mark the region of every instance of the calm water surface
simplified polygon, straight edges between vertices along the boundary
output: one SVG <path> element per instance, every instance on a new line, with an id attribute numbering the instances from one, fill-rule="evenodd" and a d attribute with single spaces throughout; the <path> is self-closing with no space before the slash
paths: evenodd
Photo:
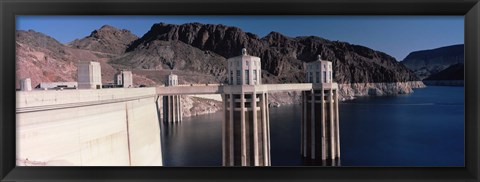
<path id="1" fill-rule="evenodd" d="M 432 86 L 421 89 L 417 89 L 412 94 L 397 96 L 373 97 L 364 97 L 340 103 L 340 124 L 341 154 L 342 166 L 464 166 L 464 87 L 448 87 Z M 222 111 L 217 113 L 187 118 L 180 124 L 162 124 L 163 155 L 165 166 L 222 166 L 221 129 Z M 301 109 L 300 105 L 292 105 L 279 108 L 270 108 L 271 158 L 272 166 L 302 166 L 300 154 L 300 127 Z"/>

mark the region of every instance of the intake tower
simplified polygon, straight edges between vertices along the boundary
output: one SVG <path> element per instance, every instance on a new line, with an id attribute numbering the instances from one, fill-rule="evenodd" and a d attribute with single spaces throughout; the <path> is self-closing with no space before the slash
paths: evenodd
<path id="1" fill-rule="evenodd" d="M 267 88 L 261 85 L 261 62 L 259 57 L 251 56 L 247 54 L 247 50 L 244 48 L 241 55 L 228 59 L 228 85 L 224 87 L 224 93 L 222 94 L 224 107 L 224 121 L 222 127 L 222 140 L 223 166 L 270 166 L 270 132 L 267 99 L 268 101 Z"/>
<path id="2" fill-rule="evenodd" d="M 320 54 L 317 60 L 309 63 L 305 63 L 307 82 L 312 83 L 312 89 L 309 91 L 303 91 L 302 96 L 303 100 L 302 105 L 301 138 L 301 153 L 307 164 L 329 166 L 336 166 L 340 165 L 340 149 L 339 126 L 338 93 L 338 84 L 333 82 L 333 75 L 332 62 L 321 59 Z"/>

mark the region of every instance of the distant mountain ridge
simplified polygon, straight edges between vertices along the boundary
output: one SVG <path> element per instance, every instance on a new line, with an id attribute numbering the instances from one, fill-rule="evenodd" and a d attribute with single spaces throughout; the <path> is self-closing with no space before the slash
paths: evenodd
<path id="1" fill-rule="evenodd" d="M 464 86 L 464 64 L 460 63 L 459 63 L 452 65 L 445 69 L 437 73 L 431 75 L 427 78 L 423 80 L 424 84 L 428 85 L 437 86 Z"/>
<path id="2" fill-rule="evenodd" d="M 457 44 L 459 45 L 454 45 L 437 48 L 436 49 L 416 51 L 409 54 L 401 63 L 414 72 L 419 78 L 424 79 L 447 68 L 452 65 L 458 64 L 459 63 L 464 64 L 464 44 Z"/>
<path id="3" fill-rule="evenodd" d="M 453 65 L 452 65 L 445 69 L 435 74 L 429 76 L 428 78 L 424 79 L 425 80 L 464 80 L 464 64 L 460 63 L 458 63 Z"/>

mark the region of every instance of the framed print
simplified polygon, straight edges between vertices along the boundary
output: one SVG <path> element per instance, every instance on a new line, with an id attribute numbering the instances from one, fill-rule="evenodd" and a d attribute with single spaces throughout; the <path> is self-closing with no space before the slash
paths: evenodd
<path id="1" fill-rule="evenodd" d="M 478 82 L 479 8 L 478 1 L 388 1 L 384 2 L 316 1 L 207 1 L 203 2 L 129 1 L 20 1 L 1 2 L 1 94 L 1 179 L 7 181 L 38 180 L 87 180 L 234 181 L 238 180 L 261 181 L 399 180 L 412 181 L 436 180 L 455 181 L 478 181 Z"/>

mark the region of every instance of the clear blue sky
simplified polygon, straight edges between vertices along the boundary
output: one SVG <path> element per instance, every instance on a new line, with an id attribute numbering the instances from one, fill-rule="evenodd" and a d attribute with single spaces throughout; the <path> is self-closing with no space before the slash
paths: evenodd
<path id="1" fill-rule="evenodd" d="M 176 24 L 195 22 L 214 24 L 221 24 L 240 27 L 244 31 L 253 33 L 262 37 L 273 31 L 279 32 L 290 37 L 314 35 L 331 40 L 337 40 L 365 46 L 381 51 L 393 56 L 398 60 L 402 60 L 412 51 L 435 48 L 450 45 L 464 43 L 464 16 L 458 16 L 17 16 L 17 30 L 33 30 L 44 33 L 63 43 L 65 43 L 88 36 L 92 31 L 99 28 L 103 25 L 109 25 L 119 28 L 128 30 L 140 37 L 147 32 L 154 23 L 162 22 Z"/>

